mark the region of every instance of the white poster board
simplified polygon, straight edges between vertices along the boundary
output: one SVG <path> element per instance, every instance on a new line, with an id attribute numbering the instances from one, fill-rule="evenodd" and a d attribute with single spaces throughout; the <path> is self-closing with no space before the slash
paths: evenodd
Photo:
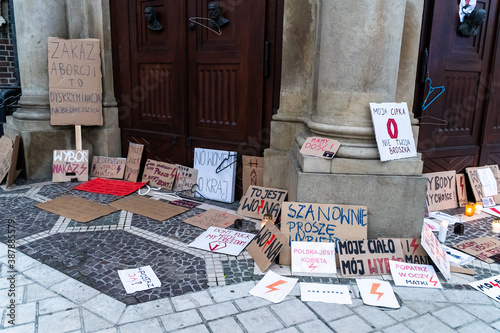
<path id="1" fill-rule="evenodd" d="M 208 251 L 230 255 L 238 256 L 243 249 L 250 243 L 255 236 L 254 234 L 247 233 L 229 230 L 213 227 L 209 227 L 206 231 L 199 236 L 191 243 L 188 246 Z"/>
<path id="2" fill-rule="evenodd" d="M 401 286 L 415 287 L 432 288 L 442 288 L 442 286 L 433 267 L 430 265 L 425 265 L 405 263 L 400 262 L 391 260 L 389 261 L 391 274 L 396 285 Z"/>
<path id="3" fill-rule="evenodd" d="M 292 270 L 292 274 L 295 275 L 315 276 L 322 275 L 329 275 L 336 274 L 335 243 L 317 242 L 299 242 L 291 241 Z"/>
<path id="4" fill-rule="evenodd" d="M 437 238 L 433 233 L 431 229 L 427 224 L 428 223 L 423 223 L 421 238 L 421 244 L 423 248 L 427 251 L 427 253 L 434 263 L 439 269 L 445 278 L 446 280 L 451 280 L 450 265 L 447 253 L 439 242 Z"/>
<path id="5" fill-rule="evenodd" d="M 234 197 L 237 162 L 237 152 L 207 149 L 199 148 L 195 148 L 194 163 L 194 169 L 198 170 L 197 190 L 207 199 L 230 203 L 234 202 Z"/>
<path id="6" fill-rule="evenodd" d="M 301 282 L 300 285 L 301 297 L 301 301 L 309 301 L 329 303 L 344 304 L 352 304 L 352 300 L 350 296 L 348 285 L 321 284 L 317 283 L 307 283 Z"/>
<path id="7" fill-rule="evenodd" d="M 472 287 L 476 289 L 490 297 L 494 299 L 495 301 L 500 302 L 500 275 L 496 275 L 498 276 L 495 276 L 478 281 L 476 281 L 469 283 Z"/>
<path id="8" fill-rule="evenodd" d="M 407 104 L 405 102 L 401 103 L 370 103 L 372 119 L 374 126 L 376 139 L 381 161 L 386 161 L 412 157 L 416 156 L 417 152 L 414 140 Z"/>
<path id="9" fill-rule="evenodd" d="M 481 183 L 483 189 L 483 193 L 485 197 L 488 197 L 493 196 L 498 194 L 497 181 L 494 175 L 492 170 L 489 168 L 485 168 L 481 169 L 477 169 L 477 174 Z"/>
<path id="10" fill-rule="evenodd" d="M 150 266 L 146 266 L 137 268 L 124 270 L 118 270 L 119 277 L 125 289 L 127 294 L 133 293 L 139 291 L 160 287 L 161 283 L 160 281 Z"/>
<path id="11" fill-rule="evenodd" d="M 389 282 L 373 279 L 356 279 L 357 285 L 361 294 L 364 303 L 368 305 L 384 307 L 393 308 L 400 308 L 399 302 L 397 300 L 395 296 L 392 288 Z"/>
<path id="12" fill-rule="evenodd" d="M 298 279 L 284 277 L 269 270 L 263 278 L 259 282 L 256 286 L 249 291 L 251 295 L 265 299 L 274 303 L 280 303 L 291 291 L 297 283 Z"/>

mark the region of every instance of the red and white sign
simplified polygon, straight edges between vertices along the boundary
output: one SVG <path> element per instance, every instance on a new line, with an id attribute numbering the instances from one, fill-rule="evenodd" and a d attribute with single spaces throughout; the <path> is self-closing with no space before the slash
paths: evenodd
<path id="1" fill-rule="evenodd" d="M 235 231 L 214 227 L 209 227 L 206 231 L 199 236 L 191 243 L 188 246 L 208 251 L 230 255 L 238 256 L 243 249 L 250 243 L 255 236 L 254 234 Z"/>
<path id="2" fill-rule="evenodd" d="M 88 165 L 88 150 L 53 150 L 52 182 L 69 182 L 72 178 L 76 178 L 80 181 L 88 181 L 89 174 Z"/>
<path id="3" fill-rule="evenodd" d="M 269 270 L 263 278 L 259 282 L 256 286 L 249 291 L 251 295 L 263 298 L 274 303 L 280 303 L 291 291 L 297 283 L 298 279 L 284 277 Z"/>
<path id="4" fill-rule="evenodd" d="M 456 174 L 456 182 L 458 199 L 459 207 L 465 207 L 468 201 L 467 197 L 467 193 L 465 184 L 466 184 L 465 178 L 465 174 Z"/>
<path id="5" fill-rule="evenodd" d="M 160 281 L 150 266 L 146 266 L 138 268 L 123 270 L 118 270 L 119 277 L 123 284 L 127 294 L 133 293 L 139 291 L 160 287 L 161 285 Z"/>
<path id="6" fill-rule="evenodd" d="M 336 274 L 335 247 L 335 243 L 317 242 L 291 242 L 292 268 L 292 274 L 296 275 L 315 276 L 319 275 Z"/>
<path id="7" fill-rule="evenodd" d="M 451 277 L 449 259 L 446 252 L 443 248 L 427 223 L 423 223 L 421 238 L 421 244 L 423 248 L 427 251 L 427 253 L 434 263 L 439 269 L 443 275 L 449 281 Z"/>
<path id="8" fill-rule="evenodd" d="M 480 291 L 490 297 L 494 299 L 495 301 L 500 302 L 500 275 L 496 275 L 498 276 L 495 276 L 478 281 L 476 281 L 469 283 L 472 287 Z"/>
<path id="9" fill-rule="evenodd" d="M 412 157 L 415 157 L 417 154 L 408 108 L 406 103 L 370 103 L 371 114 L 381 161 L 386 161 Z"/>
<path id="10" fill-rule="evenodd" d="M 389 282 L 373 279 L 356 279 L 357 285 L 361 294 L 364 303 L 368 305 L 384 307 L 393 308 L 400 308 L 399 302 L 397 300 L 395 296 L 392 288 Z"/>
<path id="11" fill-rule="evenodd" d="M 389 260 L 391 274 L 396 285 L 401 286 L 417 287 L 432 288 L 442 288 L 442 286 L 433 267 L 430 265 L 424 265 L 405 263 L 400 262 Z"/>
<path id="12" fill-rule="evenodd" d="M 336 140 L 318 137 L 308 137 L 302 146 L 300 152 L 303 155 L 307 155 L 325 158 L 326 159 L 332 159 L 336 153 L 340 146 L 340 142 Z"/>

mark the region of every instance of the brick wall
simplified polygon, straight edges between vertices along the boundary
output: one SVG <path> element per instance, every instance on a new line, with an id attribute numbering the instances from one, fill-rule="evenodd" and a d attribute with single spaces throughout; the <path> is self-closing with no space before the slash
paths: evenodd
<path id="1" fill-rule="evenodd" d="M 2 26 L 3 29 L 0 30 L 0 87 L 4 87 L 19 86 L 19 81 L 16 76 L 18 74 L 15 69 L 16 68 L 15 53 L 14 36 L 12 31 L 13 25 L 11 24 L 13 15 L 12 14 L 9 5 L 9 9 L 8 13 L 2 10 L 2 15 L 7 22 L 7 23 Z M 0 4 L 5 2 L 0 0 Z"/>

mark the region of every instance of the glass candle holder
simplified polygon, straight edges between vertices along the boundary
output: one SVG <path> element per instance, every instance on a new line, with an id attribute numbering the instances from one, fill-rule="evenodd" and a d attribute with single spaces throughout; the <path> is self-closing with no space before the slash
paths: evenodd
<path id="1" fill-rule="evenodd" d="M 492 232 L 496 234 L 499 234 L 500 232 L 500 221 L 499 219 L 495 219 L 494 221 L 493 219 L 492 226 Z"/>
<path id="2" fill-rule="evenodd" d="M 474 214 L 479 215 L 481 213 L 483 206 L 484 205 L 480 202 L 476 202 L 475 207 Z"/>
<path id="3" fill-rule="evenodd" d="M 274 224 L 273 218 L 272 214 L 264 214 L 263 218 L 261 222 L 261 230 L 267 222 L 270 222 Z"/>
<path id="4" fill-rule="evenodd" d="M 475 203 L 471 202 L 467 203 L 465 208 L 465 212 L 464 214 L 469 217 L 474 215 L 475 207 Z"/>

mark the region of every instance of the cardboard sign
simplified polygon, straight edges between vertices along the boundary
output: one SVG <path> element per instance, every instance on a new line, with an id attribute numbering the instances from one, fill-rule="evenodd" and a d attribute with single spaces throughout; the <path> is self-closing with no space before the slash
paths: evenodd
<path id="1" fill-rule="evenodd" d="M 404 263 L 399 262 L 391 260 L 389 263 L 393 279 L 396 285 L 401 286 L 417 287 L 430 288 L 442 288 L 442 286 L 433 267 L 430 265 L 423 265 Z"/>
<path id="2" fill-rule="evenodd" d="M 221 228 L 226 228 L 229 226 L 233 225 L 235 220 L 241 218 L 239 216 L 225 212 L 215 209 L 210 209 L 200 214 L 184 220 L 184 222 L 206 230 L 211 226 Z"/>
<path id="3" fill-rule="evenodd" d="M 312 242 L 330 242 L 334 243 L 338 240 L 355 239 L 367 239 L 367 207 L 363 206 L 309 203 L 283 202 L 282 206 L 281 223 L 281 231 L 288 235 L 288 244 L 286 244 L 280 255 L 280 263 L 284 265 L 291 265 L 291 254 L 290 249 L 291 241 Z"/>
<path id="4" fill-rule="evenodd" d="M 306 155 L 320 157 L 327 159 L 332 159 L 335 155 L 341 145 L 339 141 L 320 137 L 308 137 L 302 146 L 299 152 L 303 155 Z"/>
<path id="5" fill-rule="evenodd" d="M 456 181 L 457 191 L 458 201 L 459 207 L 465 207 L 468 201 L 467 195 L 465 178 L 465 174 L 456 174 Z"/>
<path id="6" fill-rule="evenodd" d="M 459 250 L 469 254 L 485 262 L 490 264 L 495 262 L 491 257 L 495 255 L 500 254 L 500 240 L 490 237 L 482 237 L 474 239 L 463 241 L 452 246 Z"/>
<path id="7" fill-rule="evenodd" d="M 298 279 L 284 277 L 270 270 L 259 282 L 256 286 L 249 291 L 251 295 L 265 299 L 274 303 L 280 303 L 292 290 L 297 283 Z"/>
<path id="8" fill-rule="evenodd" d="M 246 156 L 243 155 L 242 158 L 243 169 L 242 170 L 242 193 L 246 193 L 249 186 L 263 186 L 264 168 L 264 157 Z"/>
<path id="9" fill-rule="evenodd" d="M 286 237 L 272 222 L 267 222 L 248 246 L 247 251 L 254 260 L 261 272 L 265 272 L 274 261 L 283 247 L 286 241 Z"/>
<path id="10" fill-rule="evenodd" d="M 421 238 L 421 244 L 426 251 L 429 256 L 441 272 L 445 278 L 445 279 L 450 280 L 451 276 L 450 269 L 450 265 L 448 257 L 445 251 L 441 245 L 436 237 L 426 223 L 423 223 Z"/>
<path id="11" fill-rule="evenodd" d="M 341 273 L 343 277 L 361 276 L 384 275 L 390 274 L 390 269 L 389 260 L 404 262 L 404 258 L 401 244 L 399 239 L 377 239 L 373 240 L 337 241 L 337 249 L 339 256 Z"/>
<path id="12" fill-rule="evenodd" d="M 7 174 L 11 166 L 13 151 L 13 141 L 9 138 L 3 135 L 0 139 L 0 183 L 1 183 Z"/>
<path id="13" fill-rule="evenodd" d="M 118 274 L 127 294 L 159 287 L 162 285 L 160 281 L 150 266 L 145 266 L 138 268 L 123 270 L 118 270 Z"/>
<path id="14" fill-rule="evenodd" d="M 403 238 L 400 239 L 403 251 L 404 259 L 405 263 L 420 264 L 424 264 L 426 265 L 430 264 L 430 259 L 425 250 L 421 245 L 420 239 L 416 238 Z"/>
<path id="15" fill-rule="evenodd" d="M 179 200 L 175 200 L 170 202 L 172 204 L 178 206 L 184 207 L 190 209 L 194 208 L 200 205 L 201 204 L 193 201 L 180 199 Z"/>
<path id="16" fill-rule="evenodd" d="M 301 282 L 300 285 L 301 297 L 301 301 L 304 302 L 308 301 L 329 303 L 342 304 L 352 304 L 352 300 L 350 296 L 348 285 L 321 284 L 317 283 L 307 283 Z"/>
<path id="17" fill-rule="evenodd" d="M 373 279 L 355 279 L 364 303 L 368 305 L 375 306 L 391 308 L 400 308 L 399 302 L 397 300 L 395 296 L 392 288 L 389 282 Z"/>
<path id="18" fill-rule="evenodd" d="M 52 182 L 66 182 L 71 181 L 72 178 L 77 178 L 78 181 L 87 181 L 89 176 L 88 165 L 88 150 L 53 150 Z"/>
<path id="19" fill-rule="evenodd" d="M 61 197 L 42 203 L 35 205 L 36 207 L 76 221 L 85 223 L 117 211 L 115 208 L 75 196 L 64 196 L 66 197 Z"/>
<path id="20" fill-rule="evenodd" d="M 428 178 L 427 189 L 427 201 L 430 212 L 443 209 L 453 208 L 457 208 L 456 179 L 456 172 L 454 171 L 448 171 L 423 174 Z"/>
<path id="21" fill-rule="evenodd" d="M 102 108 L 102 94 L 100 44 L 99 39 L 76 39 L 66 40 L 54 37 L 48 37 L 48 44 L 49 93 L 51 114 L 50 125 L 103 125 Z"/>
<path id="22" fill-rule="evenodd" d="M 239 208 L 237 214 L 251 218 L 262 219 L 265 214 L 271 214 L 276 222 L 281 209 L 281 205 L 285 199 L 288 192 L 285 190 L 255 186 L 250 186 L 247 191 L 244 197 L 241 198 Z"/>
<path id="23" fill-rule="evenodd" d="M 14 141 L 13 153 L 12 154 L 10 167 L 7 174 L 6 187 L 7 188 L 9 188 L 14 182 L 17 178 L 21 172 L 22 170 L 16 170 L 19 151 L 20 143 L 20 136 L 16 134 Z M 3 179 L 0 179 L 0 184 L 2 180 Z M 0 165 L 0 169 L 2 168 Z"/>
<path id="24" fill-rule="evenodd" d="M 475 258 L 460 251 L 458 251 L 452 248 L 442 245 L 448 256 L 450 263 L 454 263 L 460 265 L 466 265 L 472 262 Z M 493 257 L 490 258 L 494 259 Z"/>
<path id="25" fill-rule="evenodd" d="M 482 183 L 478 173 L 478 169 L 483 169 L 488 168 L 492 170 L 494 176 L 497 181 L 497 188 L 500 188 L 500 171 L 497 165 L 489 165 L 489 166 L 466 168 L 466 172 L 468 176 L 475 198 L 475 202 L 481 202 L 483 198 L 486 198 L 487 196 L 484 191 Z M 493 200 L 500 202 L 500 195 L 495 195 Z"/>
<path id="26" fill-rule="evenodd" d="M 128 181 L 136 182 L 138 178 L 140 169 L 140 164 L 144 147 L 145 146 L 141 144 L 129 143 L 129 148 L 127 156 L 125 170 L 124 179 Z"/>
<path id="27" fill-rule="evenodd" d="M 195 191 L 197 188 L 195 185 L 197 184 L 198 170 L 177 164 L 177 175 L 173 190 L 177 192 L 180 191 L 186 191 L 181 194 L 183 194 L 194 197 Z"/>
<path id="28" fill-rule="evenodd" d="M 148 217 L 155 220 L 162 221 L 166 220 L 172 217 L 188 211 L 188 209 L 157 200 L 141 196 L 135 195 L 133 196 L 128 196 L 116 201 L 110 203 L 111 206 L 137 214 Z"/>
<path id="29" fill-rule="evenodd" d="M 240 232 L 213 227 L 210 227 L 192 242 L 188 246 L 212 252 L 221 253 L 229 255 L 238 256 L 243 249 L 250 243 L 255 236 L 254 234 Z"/>
<path id="30" fill-rule="evenodd" d="M 146 162 L 145 168 L 142 177 L 142 182 L 149 182 L 149 185 L 153 187 L 160 187 L 168 190 L 172 190 L 173 186 L 176 176 L 177 170 L 177 166 L 175 165 L 149 159 Z"/>
<path id="31" fill-rule="evenodd" d="M 123 196 L 131 194 L 133 192 L 138 190 L 143 187 L 147 183 L 136 182 L 136 183 L 119 180 L 114 180 L 97 178 L 86 182 L 73 188 L 73 189 L 78 190 L 95 193 L 108 194 L 118 196 Z"/>
<path id="32" fill-rule="evenodd" d="M 236 176 L 237 158 L 237 152 L 206 149 L 200 148 L 195 148 L 194 164 L 194 168 L 198 170 L 197 190 L 207 199 L 230 203 L 234 202 L 234 196 Z"/>
<path id="33" fill-rule="evenodd" d="M 335 243 L 313 242 L 291 242 L 291 249 L 292 275 L 298 275 L 313 276 L 331 274 L 336 274 Z"/>
<path id="34" fill-rule="evenodd" d="M 93 159 L 91 171 L 91 177 L 111 178 L 118 179 L 123 179 L 124 174 L 125 170 L 126 160 L 125 158 L 116 158 L 100 156 L 94 156 Z"/>
<path id="35" fill-rule="evenodd" d="M 376 139 L 381 161 L 386 161 L 418 156 L 414 140 L 408 108 L 406 103 L 370 103 L 372 119 L 374 126 Z"/>
<path id="36" fill-rule="evenodd" d="M 495 301 L 500 302 L 500 275 L 495 276 L 491 277 L 478 281 L 476 281 L 469 283 L 469 285 L 488 296 L 494 299 Z"/>

